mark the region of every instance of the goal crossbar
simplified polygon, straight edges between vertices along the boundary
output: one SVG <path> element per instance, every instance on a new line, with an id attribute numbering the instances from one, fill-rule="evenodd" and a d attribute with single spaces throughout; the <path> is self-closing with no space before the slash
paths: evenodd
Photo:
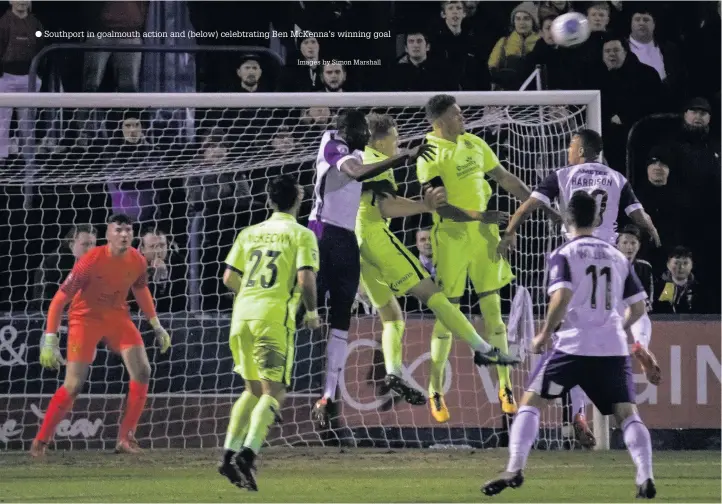
<path id="1" fill-rule="evenodd" d="M 14 93 L 0 94 L 0 107 L 77 108 L 130 108 L 135 107 L 158 108 L 216 108 L 289 107 L 312 107 L 316 106 L 353 107 L 391 106 L 396 107 L 423 107 L 430 98 L 438 94 L 433 92 L 381 93 L 352 92 L 348 93 L 151 93 Z M 497 92 L 458 92 L 453 94 L 460 106 L 534 106 L 557 105 L 587 105 L 595 114 L 600 106 L 600 93 L 596 91 L 501 91 Z M 596 119 L 588 123 L 592 129 L 601 128 L 601 123 L 595 125 Z"/>

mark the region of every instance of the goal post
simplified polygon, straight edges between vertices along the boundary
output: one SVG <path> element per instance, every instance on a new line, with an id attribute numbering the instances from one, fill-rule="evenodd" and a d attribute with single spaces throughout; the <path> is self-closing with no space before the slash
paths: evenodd
<path id="1" fill-rule="evenodd" d="M 170 360 L 154 362 L 154 387 L 139 432 L 155 446 L 173 446 L 179 438 L 183 446 L 210 445 L 220 438 L 240 381 L 233 377 L 227 345 L 229 297 L 217 281 L 224 256 L 237 230 L 267 217 L 265 184 L 278 173 L 295 173 L 306 188 L 313 183 L 313 164 L 321 136 L 340 107 L 355 107 L 395 116 L 402 144 L 420 140 L 429 130 L 423 106 L 434 93 L 371 93 L 61 94 L 0 94 L 0 107 L 30 108 L 35 121 L 18 125 L 35 139 L 0 171 L 0 185 L 13 189 L 0 196 L 19 230 L 0 238 L 0 249 L 11 258 L 7 276 L 9 307 L 1 322 L 18 339 L 15 347 L 0 335 L 0 349 L 16 351 L 13 372 L 0 376 L 0 390 L 6 381 L 11 394 L 0 396 L 0 433 L 4 416 L 24 442 L 35 425 L 17 431 L 22 422 L 32 422 L 41 401 L 48 398 L 59 378 L 40 371 L 31 357 L 37 356 L 42 305 L 36 272 L 44 267 L 44 257 L 68 245 L 60 239 L 71 225 L 89 222 L 98 225 L 111 210 L 127 208 L 149 233 L 161 228 L 172 257 L 170 279 L 159 276 L 156 296 L 166 309 L 163 316 L 184 339 L 176 341 Z M 395 402 L 388 395 L 374 397 L 374 364 L 381 324 L 361 311 L 353 324 L 345 373 L 341 383 L 345 434 L 355 445 L 412 446 L 446 445 L 496 446 L 504 426 L 495 391 L 496 372 L 466 366 L 467 349 L 456 343 L 447 370 L 452 423 L 444 427 L 431 424 L 426 410 Z M 468 130 L 486 139 L 504 165 L 529 185 L 536 185 L 549 171 L 565 165 L 569 137 L 583 127 L 601 132 L 601 105 L 598 91 L 452 92 L 464 112 Z M 324 359 L 321 343 L 302 331 L 298 333 L 294 384 L 283 414 L 283 426 L 272 435 L 272 442 L 291 445 L 313 444 L 321 439 L 309 420 L 309 408 L 319 393 Z M 545 314 L 544 258 L 560 241 L 539 214 L 525 223 L 512 261 L 518 284 L 529 292 L 536 320 Z M 428 377 L 428 349 L 432 317 L 415 307 L 408 310 L 404 357 L 407 375 L 425 390 Z M 99 411 L 98 400 L 116 408 L 122 389 L 110 382 L 123 380 L 113 356 L 100 351 L 89 394 L 79 404 L 87 413 Z M 544 446 L 561 445 L 563 417 L 556 404 L 544 413 L 542 432 Z M 393 220 L 391 229 L 412 247 L 416 231 L 429 222 L 416 218 Z M 519 397 L 535 357 L 526 355 L 525 341 L 514 341 L 511 346 L 525 358 L 522 368 L 514 372 L 515 395 Z M 599 449 L 609 449 L 608 420 L 595 411 L 593 425 Z M 408 196 L 419 195 L 413 166 L 398 171 L 401 191 Z M 496 192 L 491 207 L 514 211 L 519 204 L 507 194 Z M 141 139 L 124 140 L 134 126 L 124 121 L 140 117 Z M 516 286 L 504 294 L 505 317 L 508 313 Z M 18 207 L 18 192 L 25 190 L 25 205 Z M 195 430 L 176 425 L 195 421 Z M 25 354 L 16 353 L 22 343 Z"/>

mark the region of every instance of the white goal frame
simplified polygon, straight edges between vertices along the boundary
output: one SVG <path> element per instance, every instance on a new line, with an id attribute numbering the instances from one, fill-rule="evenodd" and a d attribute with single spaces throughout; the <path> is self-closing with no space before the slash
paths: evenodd
<path id="1" fill-rule="evenodd" d="M 317 106 L 334 107 L 423 107 L 430 97 L 439 94 L 434 92 L 353 93 L 89 93 L 10 93 L 0 94 L 0 107 L 25 108 L 235 108 L 272 107 L 313 107 Z M 460 106 L 557 106 L 572 105 L 585 107 L 587 127 L 602 134 L 600 91 L 500 91 L 496 92 L 451 92 Z M 597 443 L 596 450 L 609 450 L 609 420 L 595 408 L 593 425 Z M 32 170 L 28 170 L 26 185 L 32 187 Z"/>

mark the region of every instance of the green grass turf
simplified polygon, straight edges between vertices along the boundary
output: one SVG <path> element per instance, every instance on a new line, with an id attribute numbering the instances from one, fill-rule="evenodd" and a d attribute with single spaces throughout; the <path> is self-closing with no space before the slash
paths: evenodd
<path id="1" fill-rule="evenodd" d="M 402 451 L 364 450 L 272 449 L 265 452 L 259 464 L 259 493 L 236 489 L 216 473 L 217 450 L 156 451 L 133 457 L 94 452 L 50 453 L 44 462 L 33 461 L 25 454 L 3 454 L 0 458 L 0 502 L 428 502 L 629 502 L 634 500 L 634 469 L 626 451 L 596 452 L 532 452 L 524 486 L 516 490 L 508 489 L 492 499 L 480 494 L 480 485 L 504 467 L 507 450 L 453 451 L 409 450 Z M 659 501 L 696 502 L 721 502 L 720 453 L 709 451 L 655 452 L 655 472 Z"/>

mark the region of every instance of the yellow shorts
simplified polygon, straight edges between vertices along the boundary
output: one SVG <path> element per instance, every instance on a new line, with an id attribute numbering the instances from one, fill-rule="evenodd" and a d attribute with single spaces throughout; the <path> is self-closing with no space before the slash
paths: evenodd
<path id="1" fill-rule="evenodd" d="M 231 332 L 229 342 L 234 361 L 234 371 L 247 380 L 263 380 L 290 385 L 294 355 L 294 331 L 279 323 L 275 323 L 262 320 L 234 320 L 231 325 Z"/>
<path id="2" fill-rule="evenodd" d="M 468 275 L 477 294 L 498 290 L 510 283 L 514 276 L 508 263 L 503 258 L 496 259 L 496 249 L 500 239 L 498 226 L 483 224 L 477 222 L 463 223 L 445 223 L 435 224 L 432 230 L 432 240 L 433 258 L 436 269 L 436 283 L 449 299 L 460 298 L 464 292 Z"/>
<path id="3" fill-rule="evenodd" d="M 385 225 L 357 229 L 357 235 L 361 258 L 361 281 L 366 292 L 374 307 L 378 308 L 386 305 L 395 297 L 402 296 L 429 276 L 419 261 Z"/>

